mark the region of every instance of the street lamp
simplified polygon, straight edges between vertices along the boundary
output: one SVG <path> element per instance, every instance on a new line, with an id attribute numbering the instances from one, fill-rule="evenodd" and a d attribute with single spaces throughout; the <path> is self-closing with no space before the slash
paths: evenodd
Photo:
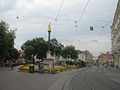
<path id="1" fill-rule="evenodd" d="M 50 38 L 51 28 L 51 24 L 49 22 L 48 27 L 48 50 L 47 55 L 48 53 L 48 58 L 51 58 L 50 51 Z"/>
<path id="2" fill-rule="evenodd" d="M 49 23 L 48 26 L 48 45 L 49 43 L 48 48 L 48 55 L 51 56 L 50 53 L 50 40 L 51 28 L 51 23 Z M 54 73 L 54 59 L 53 62 L 52 66 L 53 70 L 52 73 Z M 49 58 L 51 58 L 50 56 Z"/>

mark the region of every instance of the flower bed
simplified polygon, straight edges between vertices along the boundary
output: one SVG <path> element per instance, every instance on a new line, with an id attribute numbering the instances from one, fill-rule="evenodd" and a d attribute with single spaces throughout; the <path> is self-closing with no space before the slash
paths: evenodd
<path id="1" fill-rule="evenodd" d="M 69 69 L 76 69 L 76 66 L 70 66 L 66 67 L 58 66 L 54 66 L 54 70 L 57 71 L 61 71 Z M 24 71 L 29 70 L 29 65 L 26 65 L 19 68 L 20 71 Z M 51 68 L 45 68 L 44 70 L 45 72 L 49 72 L 53 69 Z M 34 65 L 35 69 L 34 67 L 34 71 L 37 71 L 35 72 L 39 71 L 39 70 L 37 65 Z"/>

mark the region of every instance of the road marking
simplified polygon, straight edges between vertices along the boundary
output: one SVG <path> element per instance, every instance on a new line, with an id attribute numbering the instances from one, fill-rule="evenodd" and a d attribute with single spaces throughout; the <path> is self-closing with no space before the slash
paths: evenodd
<path id="1" fill-rule="evenodd" d="M 92 89 L 90 90 L 95 90 L 95 89 L 90 83 L 87 79 L 86 76 L 88 72 L 89 71 L 87 71 L 84 76 L 85 83 Z"/>
<path id="2" fill-rule="evenodd" d="M 115 77 L 119 76 L 119 75 L 115 73 L 111 73 L 107 72 L 107 70 L 106 69 L 103 70 L 106 70 L 105 72 L 106 76 L 108 76 L 109 79 L 119 84 L 120 84 L 120 81 L 114 78 Z"/>
<path id="3" fill-rule="evenodd" d="M 92 86 L 89 82 L 88 80 L 86 81 L 89 87 L 93 90 L 95 90 L 93 86 L 92 88 Z"/>
<path id="4" fill-rule="evenodd" d="M 87 72 L 96 71 L 98 69 L 96 68 L 86 68 L 81 70 L 84 72 L 85 72 L 83 78 L 84 76 L 84 80 L 86 81 L 84 81 L 88 87 L 92 90 L 95 90 L 94 86 L 93 88 L 89 81 L 85 79 L 85 74 L 87 74 Z M 72 79 L 80 72 L 78 72 L 71 77 L 71 82 L 72 80 Z M 72 90 L 72 86 L 70 81 L 70 85 L 68 86 L 70 86 L 69 90 Z"/>
<path id="5" fill-rule="evenodd" d="M 110 78 L 111 80 L 120 84 L 120 81 L 116 80 L 117 79 Z"/>

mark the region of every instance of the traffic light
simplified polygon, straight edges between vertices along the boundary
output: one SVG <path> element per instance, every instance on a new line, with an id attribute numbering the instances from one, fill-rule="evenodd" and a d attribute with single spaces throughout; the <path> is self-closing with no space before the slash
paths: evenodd
<path id="1" fill-rule="evenodd" d="M 92 27 L 91 25 L 90 30 L 93 31 L 93 26 Z"/>

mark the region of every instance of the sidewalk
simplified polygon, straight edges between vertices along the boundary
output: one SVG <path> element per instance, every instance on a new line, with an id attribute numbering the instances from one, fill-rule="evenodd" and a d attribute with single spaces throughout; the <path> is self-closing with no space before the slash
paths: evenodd
<path id="1" fill-rule="evenodd" d="M 18 68 L 24 65 L 18 65 L 20 66 L 15 66 L 12 70 L 11 67 L 0 67 L 0 71 L 18 71 Z"/>

